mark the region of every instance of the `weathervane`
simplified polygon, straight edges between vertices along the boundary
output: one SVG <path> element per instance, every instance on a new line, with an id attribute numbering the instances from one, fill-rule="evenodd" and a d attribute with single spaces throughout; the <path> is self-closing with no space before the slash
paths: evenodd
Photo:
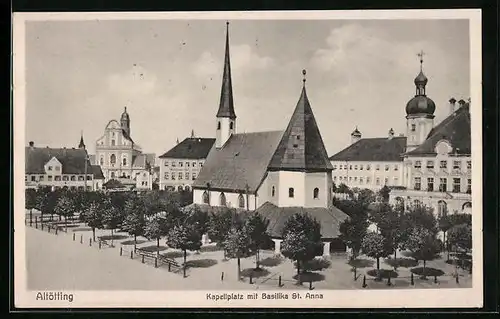
<path id="1" fill-rule="evenodd" d="M 422 72 L 422 68 L 423 60 L 424 52 L 422 49 L 421 52 L 416 55 L 420 58 L 420 68 Z"/>

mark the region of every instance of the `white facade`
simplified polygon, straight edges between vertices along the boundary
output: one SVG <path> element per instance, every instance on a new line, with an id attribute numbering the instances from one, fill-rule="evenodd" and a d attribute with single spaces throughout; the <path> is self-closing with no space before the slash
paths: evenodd
<path id="1" fill-rule="evenodd" d="M 193 159 L 171 158 L 162 158 L 160 161 L 160 168 L 159 185 L 160 189 L 174 188 L 176 190 L 190 190 L 193 182 L 195 180 L 204 164 L 205 159 Z"/>
<path id="2" fill-rule="evenodd" d="M 231 135 L 236 133 L 236 120 L 228 117 L 217 117 L 217 121 L 216 123 L 217 127 L 216 132 L 216 141 L 215 143 L 217 148 L 221 148 L 227 141 Z"/>
<path id="3" fill-rule="evenodd" d="M 368 161 L 330 161 L 333 167 L 332 178 L 336 186 L 344 184 L 352 188 L 356 187 L 361 189 L 366 188 L 376 191 L 380 189 L 385 185 L 390 186 L 405 186 L 404 175 L 403 162 L 388 161 L 384 162 Z"/>

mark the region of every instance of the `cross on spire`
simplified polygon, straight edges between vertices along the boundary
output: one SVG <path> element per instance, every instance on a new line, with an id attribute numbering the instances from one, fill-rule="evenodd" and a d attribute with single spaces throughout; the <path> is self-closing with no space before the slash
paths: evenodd
<path id="1" fill-rule="evenodd" d="M 423 50 L 421 50 L 417 55 L 420 59 L 420 67 L 422 71 L 423 57 L 425 54 Z"/>

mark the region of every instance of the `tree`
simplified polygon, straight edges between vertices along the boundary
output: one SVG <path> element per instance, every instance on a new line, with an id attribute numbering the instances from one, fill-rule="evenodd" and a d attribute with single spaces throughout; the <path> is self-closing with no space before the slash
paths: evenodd
<path id="1" fill-rule="evenodd" d="M 368 206 L 371 203 L 375 201 L 375 194 L 372 190 L 368 189 L 364 188 L 366 189 L 361 189 L 358 194 L 357 200 L 364 206 Z"/>
<path id="2" fill-rule="evenodd" d="M 455 213 L 457 214 L 452 214 L 448 215 L 450 225 L 452 227 L 464 224 L 467 225 L 471 226 L 472 224 L 472 215 L 467 213 Z"/>
<path id="3" fill-rule="evenodd" d="M 60 192 L 56 190 L 52 191 L 48 188 L 43 188 L 36 192 L 38 193 L 36 203 L 37 209 L 40 210 L 41 214 L 42 222 L 43 220 L 43 215 L 48 214 L 53 214 L 53 211 L 58 199 Z"/>
<path id="4" fill-rule="evenodd" d="M 101 212 L 101 204 L 96 201 L 92 201 L 86 209 L 84 210 L 83 215 L 83 221 L 90 227 L 91 227 L 93 234 L 93 241 L 95 241 L 95 230 L 103 227 L 103 220 Z"/>
<path id="5" fill-rule="evenodd" d="M 181 210 L 183 214 L 184 219 L 183 223 L 191 224 L 195 226 L 201 234 L 207 233 L 208 227 L 209 217 L 207 213 L 203 211 L 196 205 L 190 205 L 185 207 Z"/>
<path id="6" fill-rule="evenodd" d="M 144 235 L 146 223 L 145 216 L 145 204 L 141 198 L 136 197 L 132 197 L 127 200 L 124 207 L 125 217 L 122 227 L 122 229 L 128 232 L 129 234 L 134 236 L 134 252 L 137 244 L 137 236 Z"/>
<path id="7" fill-rule="evenodd" d="M 242 225 L 239 214 L 237 214 L 235 210 L 230 208 L 224 207 L 223 210 L 217 213 L 212 212 L 209 216 L 207 231 L 208 235 L 212 241 L 216 242 L 219 247 L 223 247 L 223 243 L 226 238 L 227 234 L 230 232 L 231 228 L 237 224 Z M 226 250 L 224 250 L 224 258 L 226 258 Z"/>
<path id="8" fill-rule="evenodd" d="M 67 217 L 73 215 L 75 211 L 75 207 L 74 202 L 69 194 L 63 194 L 63 195 L 59 197 L 54 208 L 54 212 L 61 217 L 62 216 L 64 217 L 65 221 L 65 226 L 67 232 Z"/>
<path id="9" fill-rule="evenodd" d="M 30 213 L 30 222 L 32 219 L 32 210 L 36 208 L 37 208 L 37 193 L 35 189 L 27 188 L 25 191 L 25 209 L 28 209 Z"/>
<path id="10" fill-rule="evenodd" d="M 429 230 L 421 226 L 411 228 L 405 247 L 411 252 L 413 258 L 417 261 L 422 260 L 423 262 L 423 268 L 422 277 L 425 278 L 425 274 L 426 261 L 430 260 L 435 259 L 440 251 L 439 243 L 436 237 L 436 233 Z"/>
<path id="11" fill-rule="evenodd" d="M 391 191 L 387 185 L 384 185 L 378 192 L 378 197 L 379 195 L 382 200 L 382 202 L 387 203 L 389 202 L 390 193 Z"/>
<path id="12" fill-rule="evenodd" d="M 439 214 L 437 221 L 438 223 L 438 229 L 442 231 L 443 233 L 443 247 L 448 253 L 449 255 L 449 245 L 446 237 L 447 233 L 448 230 L 452 227 L 449 216 L 445 213 L 443 214 Z"/>
<path id="13" fill-rule="evenodd" d="M 336 202 L 336 207 L 347 214 L 350 218 L 343 221 L 340 225 L 340 234 L 339 238 L 349 247 L 353 249 L 353 258 L 355 258 L 359 252 L 362 240 L 366 234 L 369 223 L 368 222 L 368 213 L 367 202 L 358 200 L 344 200 Z"/>
<path id="14" fill-rule="evenodd" d="M 159 216 L 153 216 L 148 219 L 147 218 L 145 225 L 144 232 L 144 236 L 149 239 L 156 239 L 157 243 L 157 247 L 159 248 L 160 242 L 160 238 L 164 235 L 165 235 L 164 231 L 165 227 L 164 225 L 165 219 Z"/>
<path id="15" fill-rule="evenodd" d="M 449 236 L 448 240 L 451 246 L 460 249 L 465 250 L 466 252 L 472 249 L 472 227 L 466 224 L 462 224 L 452 227 L 449 231 Z"/>
<path id="16" fill-rule="evenodd" d="M 336 182 L 332 182 L 332 192 L 335 193 L 337 192 L 337 187 L 335 183 Z"/>
<path id="17" fill-rule="evenodd" d="M 301 263 L 311 260 L 316 256 L 316 252 L 320 249 L 322 244 L 321 240 L 320 223 L 306 214 L 300 213 L 296 213 L 287 220 L 284 226 L 282 233 L 283 242 L 282 245 L 282 254 L 289 259 L 296 261 L 297 267 L 297 274 L 300 276 Z"/>
<path id="18" fill-rule="evenodd" d="M 352 197 L 353 194 L 351 190 L 346 184 L 342 183 L 338 186 L 337 191 L 337 193 L 343 194 L 347 194 Z"/>
<path id="19" fill-rule="evenodd" d="M 241 277 L 240 275 L 241 271 L 240 258 L 244 257 L 248 255 L 252 244 L 250 236 L 248 230 L 244 227 L 232 227 L 225 239 L 223 243 L 224 248 L 230 258 L 237 258 L 237 265 L 238 269 L 237 276 L 239 281 Z"/>
<path id="20" fill-rule="evenodd" d="M 424 228 L 428 230 L 432 233 L 436 234 L 438 230 L 436 217 L 435 217 L 431 208 L 424 206 L 411 206 L 409 210 L 405 212 L 407 221 L 410 228 L 409 227 L 410 231 L 413 227 L 420 227 Z"/>
<path id="21" fill-rule="evenodd" d="M 375 258 L 377 262 L 377 273 L 379 279 L 380 271 L 380 258 L 384 258 L 388 256 L 390 252 L 388 248 L 387 242 L 385 238 L 381 234 L 373 232 L 368 232 L 362 241 L 362 249 L 363 253 L 370 257 Z"/>
<path id="22" fill-rule="evenodd" d="M 114 233 L 113 235 L 114 230 L 120 226 L 123 220 L 123 216 L 121 212 L 118 208 L 114 206 L 110 199 L 106 199 L 101 207 L 103 214 L 103 219 L 102 221 L 106 229 L 109 229 L 111 232 L 111 246 L 113 246 Z"/>
<path id="23" fill-rule="evenodd" d="M 387 204 L 380 204 L 378 210 L 373 212 L 371 216 L 372 222 L 376 224 L 379 232 L 384 237 L 387 248 L 394 253 L 394 259 L 397 259 L 397 249 L 403 249 L 407 234 L 406 230 L 408 226 L 406 222 L 406 217 L 403 210 L 397 207 L 393 207 Z"/>
<path id="24" fill-rule="evenodd" d="M 267 232 L 267 228 L 269 224 L 269 220 L 262 218 L 256 211 L 254 214 L 248 217 L 245 224 L 245 228 L 246 228 L 250 237 L 251 243 L 250 247 L 252 251 L 256 253 L 256 269 L 259 269 L 259 255 L 260 251 L 263 247 L 270 239 L 270 238 Z"/>
<path id="25" fill-rule="evenodd" d="M 195 251 L 200 249 L 202 244 L 201 241 L 202 234 L 199 232 L 199 228 L 194 225 L 190 224 L 180 224 L 175 226 L 171 229 L 167 235 L 167 244 L 173 248 L 182 250 L 184 254 L 184 267 L 186 267 L 187 250 Z"/>

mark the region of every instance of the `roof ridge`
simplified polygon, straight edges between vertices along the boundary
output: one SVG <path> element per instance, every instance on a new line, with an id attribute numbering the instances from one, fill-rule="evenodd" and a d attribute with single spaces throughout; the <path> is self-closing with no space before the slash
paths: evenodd
<path id="1" fill-rule="evenodd" d="M 426 139 L 426 140 L 435 136 L 438 132 L 438 130 L 440 131 L 451 123 L 460 116 L 464 116 L 467 114 L 463 112 L 458 112 L 462 109 L 460 108 L 441 121 L 435 128 L 436 128 L 432 135 L 428 135 Z M 465 118 L 470 122 L 470 119 Z"/>

